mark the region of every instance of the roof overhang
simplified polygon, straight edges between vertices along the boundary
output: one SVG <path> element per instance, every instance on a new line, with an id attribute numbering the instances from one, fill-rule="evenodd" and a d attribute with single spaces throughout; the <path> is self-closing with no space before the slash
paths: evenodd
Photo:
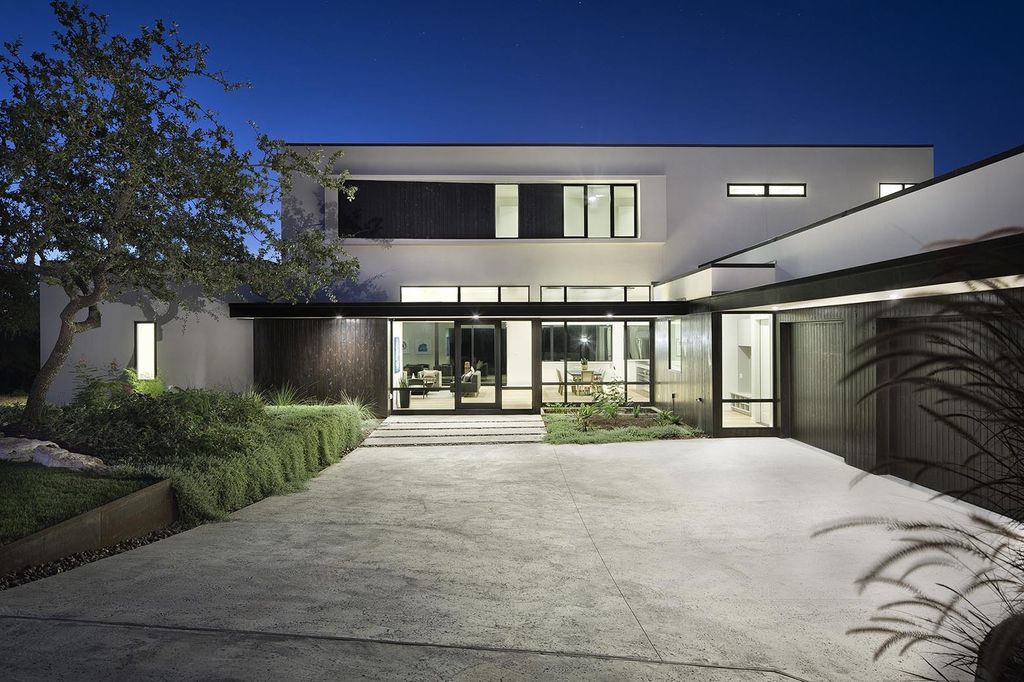
<path id="1" fill-rule="evenodd" d="M 794 304 L 863 295 L 878 292 L 893 292 L 961 282 L 980 282 L 1024 275 L 1024 234 L 1013 234 L 1003 237 L 973 242 L 876 263 L 714 296 L 692 301 L 688 312 L 703 312 L 768 308 L 772 306 L 801 307 Z"/>

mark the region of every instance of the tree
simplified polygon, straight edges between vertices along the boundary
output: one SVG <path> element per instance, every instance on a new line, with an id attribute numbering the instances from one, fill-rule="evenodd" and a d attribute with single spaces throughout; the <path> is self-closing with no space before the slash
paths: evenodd
<path id="1" fill-rule="evenodd" d="M 271 300 L 302 301 L 357 273 L 359 264 L 321 230 L 310 230 L 287 242 L 278 235 L 274 212 L 295 174 L 304 174 L 351 197 L 355 189 L 346 185 L 347 173 L 331 174 L 339 154 L 299 154 L 257 130 L 255 149 L 240 149 L 229 129 L 187 92 L 194 82 L 208 81 L 230 91 L 244 86 L 207 67 L 208 47 L 180 40 L 176 26 L 157 21 L 133 37 L 109 34 L 107 19 L 74 2 L 51 2 L 60 27 L 51 52 L 24 55 L 20 40 L 4 44 L 0 67 L 10 86 L 10 95 L 0 103 L 0 270 L 35 274 L 42 283 L 61 287 L 67 295 L 56 343 L 33 382 L 23 420 L 39 421 L 47 389 L 66 360 L 75 335 L 101 326 L 101 304 L 135 290 L 159 301 L 181 305 L 176 292 L 182 287 L 198 288 L 205 297 L 229 297 L 243 286 Z"/>

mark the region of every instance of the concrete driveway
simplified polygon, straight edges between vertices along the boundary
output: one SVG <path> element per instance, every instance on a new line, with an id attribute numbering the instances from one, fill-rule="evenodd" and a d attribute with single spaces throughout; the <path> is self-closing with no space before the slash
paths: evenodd
<path id="1" fill-rule="evenodd" d="M 595 446 L 516 445 L 361 448 L 314 480 L 305 492 L 265 500 L 235 514 L 229 522 L 213 524 L 60 575 L 0 593 L 0 661 L 7 679 L 139 679 L 608 680 L 902 680 L 901 670 L 921 668 L 915 659 L 870 662 L 876 640 L 843 634 L 866 619 L 886 595 L 877 592 L 858 597 L 851 582 L 886 546 L 877 533 L 866 531 L 810 540 L 810 531 L 826 521 L 852 515 L 955 516 L 962 513 L 900 483 L 873 477 L 849 491 L 855 470 L 808 446 L 777 439 L 726 439 Z"/>

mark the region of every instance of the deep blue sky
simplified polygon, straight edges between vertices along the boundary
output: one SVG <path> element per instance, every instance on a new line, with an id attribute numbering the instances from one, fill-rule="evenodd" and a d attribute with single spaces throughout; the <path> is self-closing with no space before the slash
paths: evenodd
<path id="1" fill-rule="evenodd" d="M 250 1 L 190 0 L 159 2 L 95 0 L 88 6 L 110 16 L 113 29 L 128 32 L 158 16 L 178 22 L 185 37 L 211 45 L 211 64 L 255 86 L 250 91 L 204 97 L 234 127 L 254 118 L 270 134 L 294 141 L 407 142 L 810 143 L 933 143 L 938 174 L 1024 142 L 1024 52 L 1021 48 L 1024 2 L 769 2 L 687 3 L 516 1 L 503 3 Z M 0 38 L 23 36 L 29 48 L 48 46 L 55 21 L 43 0 L 0 0 Z"/>

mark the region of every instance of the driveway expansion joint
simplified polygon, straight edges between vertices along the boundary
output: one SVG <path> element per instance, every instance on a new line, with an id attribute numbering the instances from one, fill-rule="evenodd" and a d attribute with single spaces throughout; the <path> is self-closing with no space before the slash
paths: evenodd
<path id="1" fill-rule="evenodd" d="M 574 509 L 608 575 L 624 603 L 643 633 L 650 647 L 655 653 L 659 660 L 663 660 L 663 658 L 644 627 L 640 621 L 612 573 L 584 519 L 575 497 L 555 448 L 551 449 L 562 476 L 563 481 L 572 501 Z"/>
<path id="2" fill-rule="evenodd" d="M 534 655 L 595 660 L 602 660 L 657 665 L 771 674 L 799 682 L 809 682 L 813 681 L 774 668 L 672 660 L 666 660 L 660 656 L 656 659 L 646 657 L 581 651 L 551 650 L 466 644 L 440 643 L 353 636 L 254 630 L 213 627 L 155 624 L 137 622 L 0 613 L 0 621 L 9 620 L 70 625 L 74 626 L 137 629 L 204 635 L 226 635 L 275 639 L 308 640 L 450 650 L 517 655 Z"/>

